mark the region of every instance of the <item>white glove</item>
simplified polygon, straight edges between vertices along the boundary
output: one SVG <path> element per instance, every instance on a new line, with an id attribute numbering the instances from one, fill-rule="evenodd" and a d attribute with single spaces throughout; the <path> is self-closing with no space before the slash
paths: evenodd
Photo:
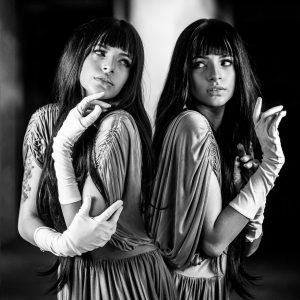
<path id="1" fill-rule="evenodd" d="M 123 208 L 123 201 L 119 200 L 114 203 L 101 214 L 93 218 L 88 216 L 91 204 L 91 197 L 85 197 L 82 206 L 74 218 L 67 230 L 62 233 L 56 232 L 55 230 L 48 227 L 40 227 L 35 230 L 34 235 L 34 240 L 37 246 L 43 251 L 48 251 L 57 256 L 72 257 L 102 247 L 110 240 L 111 236 L 115 233 L 118 220 Z"/>
<path id="2" fill-rule="evenodd" d="M 250 220 L 248 224 L 246 226 L 246 238 L 249 242 L 253 242 L 253 241 L 261 236 L 262 232 L 262 226 L 264 219 L 264 214 L 265 206 L 266 202 L 265 201 L 259 209 L 254 218 L 255 219 Z"/>
<path id="3" fill-rule="evenodd" d="M 91 95 L 85 98 L 74 108 L 70 111 L 66 119 L 58 132 L 56 137 L 53 140 L 53 151 L 52 156 L 54 160 L 54 164 L 57 180 L 59 198 L 60 204 L 66 204 L 81 201 L 81 196 L 79 192 L 74 172 L 72 161 L 72 147 L 85 130 L 97 120 L 103 110 L 109 108 L 111 105 L 101 101 L 97 100 L 105 94 L 102 92 L 100 93 Z M 86 116 L 82 116 L 87 113 L 89 113 Z M 92 111 L 90 108 L 94 106 Z"/>
<path id="4" fill-rule="evenodd" d="M 250 178 L 244 189 L 243 187 L 235 199 L 230 202 L 229 205 L 242 214 L 250 220 L 254 218 L 258 210 L 266 200 L 266 196 L 273 186 L 276 179 L 281 168 L 284 163 L 284 157 L 277 128 L 281 120 L 286 115 L 286 111 L 282 111 L 282 106 L 274 107 L 261 114 L 261 98 L 258 98 L 255 107 L 253 115 L 253 119 L 257 136 L 262 148 L 263 154 L 262 162 L 255 173 Z"/>

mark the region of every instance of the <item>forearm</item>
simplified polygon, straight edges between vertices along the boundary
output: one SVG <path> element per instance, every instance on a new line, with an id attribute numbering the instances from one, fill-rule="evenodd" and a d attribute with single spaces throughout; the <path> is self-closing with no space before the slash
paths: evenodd
<path id="1" fill-rule="evenodd" d="M 262 235 L 261 235 L 256 239 L 252 241 L 254 242 L 246 241 L 245 245 L 244 254 L 247 258 L 248 257 L 255 253 L 259 247 L 260 243 L 261 243 Z"/>
<path id="2" fill-rule="evenodd" d="M 82 202 L 83 201 L 78 201 L 73 203 L 67 204 L 61 204 L 61 207 L 65 222 L 67 227 L 69 227 L 76 214 L 79 210 L 81 206 Z"/>
<path id="3" fill-rule="evenodd" d="M 202 243 L 202 248 L 205 253 L 210 256 L 213 257 L 219 256 L 230 244 L 234 240 L 247 224 L 250 220 L 229 206 L 227 206 L 220 212 L 215 220 L 211 226 L 206 226 L 203 236 Z"/>
<path id="4" fill-rule="evenodd" d="M 45 225 L 38 216 L 38 215 L 32 213 L 30 214 L 24 215 L 20 215 L 18 221 L 18 231 L 21 237 L 28 242 L 35 246 L 37 246 L 34 240 L 34 234 L 35 230 L 39 227 L 45 226 Z"/>

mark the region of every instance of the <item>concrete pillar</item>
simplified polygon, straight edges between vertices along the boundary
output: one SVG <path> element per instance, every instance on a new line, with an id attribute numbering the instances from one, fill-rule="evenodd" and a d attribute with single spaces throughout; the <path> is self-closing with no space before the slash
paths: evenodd
<path id="1" fill-rule="evenodd" d="M 154 119 L 154 115 L 157 103 L 159 97 L 165 80 L 171 56 L 176 40 L 183 29 L 188 25 L 194 21 L 201 18 L 211 18 L 216 16 L 216 5 L 214 0 L 131 0 L 130 11 L 129 15 L 131 23 L 136 27 L 142 38 L 145 49 L 145 67 L 144 80 L 146 101 L 145 106 L 152 119 Z"/>

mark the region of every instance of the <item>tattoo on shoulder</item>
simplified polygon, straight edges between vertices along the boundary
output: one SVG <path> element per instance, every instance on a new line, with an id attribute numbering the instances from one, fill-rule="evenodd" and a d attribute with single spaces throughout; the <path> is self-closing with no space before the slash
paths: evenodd
<path id="1" fill-rule="evenodd" d="M 28 199 L 30 191 L 31 191 L 31 187 L 29 183 L 29 180 L 32 176 L 32 170 L 34 169 L 32 152 L 28 151 L 25 165 L 23 180 L 22 186 L 22 190 L 21 201 L 25 201 Z"/>

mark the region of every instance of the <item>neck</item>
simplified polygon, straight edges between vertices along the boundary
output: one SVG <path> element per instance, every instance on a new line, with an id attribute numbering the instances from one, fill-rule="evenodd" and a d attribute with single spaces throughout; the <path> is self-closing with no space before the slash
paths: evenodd
<path id="1" fill-rule="evenodd" d="M 206 117 L 215 131 L 218 131 L 221 125 L 223 118 L 225 110 L 225 105 L 221 107 L 209 107 L 199 104 L 201 105 L 196 105 L 196 110 L 198 111 Z"/>

